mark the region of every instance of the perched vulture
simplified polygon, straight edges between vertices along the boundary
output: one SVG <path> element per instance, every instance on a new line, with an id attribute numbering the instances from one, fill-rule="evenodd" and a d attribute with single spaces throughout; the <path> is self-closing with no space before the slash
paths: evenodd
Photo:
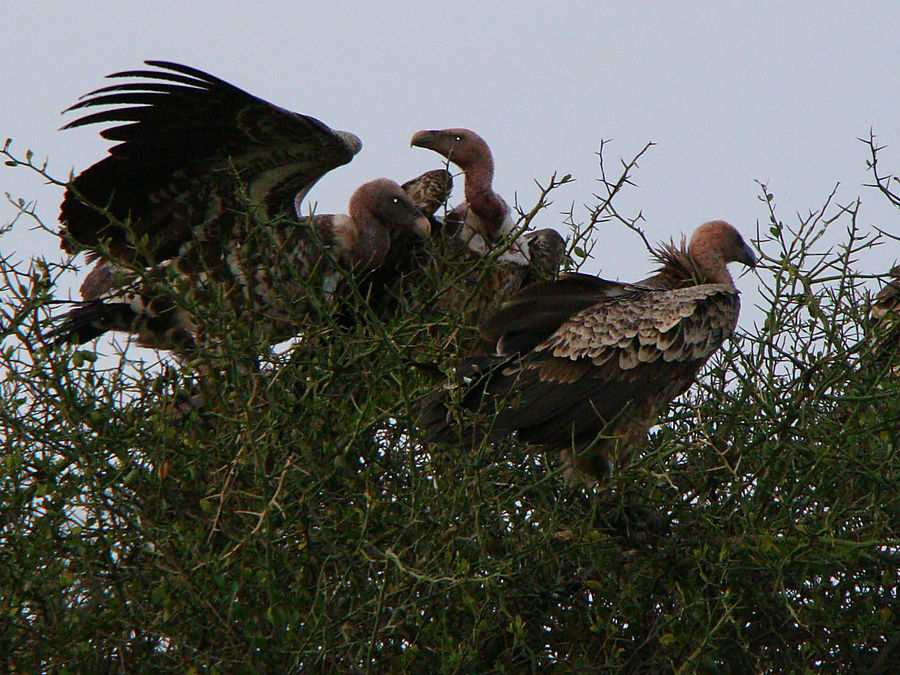
<path id="1" fill-rule="evenodd" d="M 566 242 L 555 229 L 547 228 L 522 234 L 519 239 L 524 245 L 529 262 L 522 281 L 521 286 L 555 279 L 565 258 Z"/>
<path id="2" fill-rule="evenodd" d="M 895 266 L 887 274 L 893 279 L 881 289 L 874 299 L 871 311 L 872 317 L 879 320 L 891 313 L 897 311 L 900 306 L 900 266 Z"/>
<path id="3" fill-rule="evenodd" d="M 409 196 L 420 212 L 427 217 L 432 218 L 447 201 L 452 190 L 453 184 L 452 174 L 445 169 L 436 169 L 427 172 L 402 184 L 402 188 Z"/>
<path id="4" fill-rule="evenodd" d="M 870 311 L 872 319 L 874 319 L 875 341 L 873 350 L 877 364 L 882 365 L 890 364 L 892 373 L 900 370 L 900 364 L 897 360 L 900 343 L 900 323 L 897 318 L 900 314 L 900 266 L 894 266 L 888 274 L 893 279 L 884 286 L 874 298 Z"/>
<path id="5" fill-rule="evenodd" d="M 259 343 L 274 343 L 295 335 L 314 299 L 329 299 L 348 272 L 365 273 L 385 263 L 393 240 L 409 231 L 412 239 L 429 236 L 430 224 L 399 185 L 383 178 L 360 187 L 350 200 L 349 215 L 298 217 L 301 200 L 320 177 L 333 168 L 349 162 L 362 146 L 356 135 L 331 129 L 317 119 L 279 108 L 199 70 L 170 62 L 146 61 L 157 70 L 125 71 L 109 77 L 139 79 L 95 90 L 69 110 L 102 108 L 68 124 L 65 128 L 112 122 L 100 135 L 116 142 L 108 156 L 76 176 L 68 186 L 61 208 L 63 248 L 72 253 L 87 249 L 89 259 L 101 259 L 82 284 L 83 305 L 68 313 L 51 336 L 57 341 L 85 342 L 111 329 L 136 334 L 141 344 L 191 353 L 204 329 L 196 308 L 213 321 L 220 313 L 219 301 L 242 314 Z"/>
<path id="6" fill-rule="evenodd" d="M 103 261 L 94 268 L 81 290 L 86 303 L 70 312 L 51 336 L 58 341 L 86 342 L 111 329 L 135 334 L 142 345 L 190 354 L 196 348 L 196 338 L 201 329 L 191 308 L 209 302 L 212 287 L 222 294 L 217 300 L 253 319 L 256 338 L 269 345 L 296 335 L 312 302 L 330 298 L 347 273 L 361 274 L 381 266 L 387 256 L 394 238 L 408 232 L 417 237 L 427 237 L 431 226 L 399 184 L 384 178 L 368 182 L 355 191 L 349 203 L 349 215 L 316 215 L 292 221 L 277 221 L 264 228 L 255 223 L 233 224 L 233 236 L 216 243 L 182 244 L 179 254 L 141 275 Z M 161 292 L 161 285 L 172 286 L 178 294 Z"/>
<path id="7" fill-rule="evenodd" d="M 655 275 L 633 284 L 608 281 L 585 274 L 566 274 L 555 281 L 534 285 L 521 291 L 483 325 L 484 354 L 466 359 L 457 369 L 458 385 L 429 397 L 421 420 L 426 439 L 445 444 L 476 444 L 481 438 L 498 439 L 516 430 L 520 440 L 560 450 L 564 460 L 597 481 L 644 439 L 657 417 L 673 399 L 688 389 L 705 362 L 735 329 L 739 311 L 739 296 L 726 263 L 755 264 L 755 255 L 734 227 L 719 220 L 698 227 L 689 243 L 663 245 L 653 252 L 660 265 Z M 458 400 L 462 408 L 482 414 L 483 420 L 458 420 L 449 406 L 450 399 Z"/>
<path id="8" fill-rule="evenodd" d="M 480 255 L 486 255 L 494 243 L 514 232 L 516 223 L 508 203 L 492 189 L 494 170 L 493 156 L 487 142 L 473 131 L 467 129 L 421 130 L 413 135 L 410 145 L 433 150 L 463 170 L 465 178 L 465 202 L 454 208 L 448 218 L 461 223 L 461 229 L 457 235 L 471 250 Z M 509 248 L 500 258 L 524 266 L 528 264 L 527 252 L 515 241 L 506 242 Z"/>
<path id="9" fill-rule="evenodd" d="M 448 212 L 443 228 L 436 233 L 452 235 L 436 237 L 436 244 L 444 258 L 461 263 L 463 270 L 443 270 L 458 281 L 442 295 L 437 304 L 441 310 L 463 316 L 463 322 L 477 325 L 523 286 L 555 278 L 565 257 L 565 241 L 555 230 L 549 229 L 516 234 L 516 219 L 506 201 L 493 190 L 494 161 L 490 148 L 479 135 L 469 129 L 422 130 L 413 135 L 410 145 L 433 150 L 463 170 L 465 178 L 465 202 Z M 478 259 L 487 256 L 492 258 L 492 269 L 486 274 L 464 270 Z"/>

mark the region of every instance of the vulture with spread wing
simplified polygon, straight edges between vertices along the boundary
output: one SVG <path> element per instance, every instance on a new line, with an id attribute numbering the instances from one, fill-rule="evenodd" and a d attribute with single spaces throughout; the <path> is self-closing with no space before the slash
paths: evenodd
<path id="1" fill-rule="evenodd" d="M 296 218 L 296 205 L 323 174 L 350 161 L 363 145 L 353 133 L 333 130 L 315 118 L 285 110 L 195 68 L 163 61 L 146 61 L 147 65 L 160 69 L 127 71 L 113 74 L 109 78 L 141 78 L 138 82 L 119 83 L 93 91 L 66 112 L 105 107 L 66 124 L 65 129 L 100 123 L 115 123 L 101 131 L 101 137 L 117 142 L 106 157 L 76 176 L 68 186 L 61 208 L 63 248 L 72 254 L 85 249 L 126 263 L 152 266 L 176 255 L 182 245 L 190 241 L 201 243 L 231 236 L 235 221 L 253 207 L 260 222 Z"/>
<path id="2" fill-rule="evenodd" d="M 754 266 L 756 257 L 733 226 L 719 220 L 698 227 L 688 245 L 663 245 L 654 252 L 661 266 L 655 275 L 633 284 L 608 281 L 585 274 L 567 274 L 555 281 L 535 285 L 521 291 L 483 325 L 484 355 L 468 358 L 457 368 L 458 384 L 431 397 L 426 404 L 422 424 L 427 438 L 440 443 L 477 443 L 482 438 L 497 439 L 517 430 L 520 440 L 561 450 L 564 462 L 570 463 L 596 481 L 602 478 L 613 464 L 642 442 L 656 418 L 673 399 L 688 389 L 703 365 L 735 328 L 739 311 L 739 296 L 726 264 L 732 261 Z M 458 419 L 450 399 L 456 399 L 464 410 L 482 413 L 482 420 Z"/>
<path id="3" fill-rule="evenodd" d="M 350 161 L 362 145 L 350 132 L 336 131 L 312 117 L 287 111 L 194 68 L 162 61 L 145 62 L 156 69 L 113 73 L 112 78 L 139 78 L 94 91 L 69 110 L 106 107 L 65 125 L 70 128 L 98 123 L 121 123 L 104 129 L 100 136 L 117 142 L 106 157 L 76 176 L 67 188 L 61 211 L 63 248 L 72 253 L 87 250 L 90 259 L 102 259 L 81 285 L 85 304 L 68 313 L 52 337 L 82 343 L 110 329 L 135 333 L 142 344 L 191 352 L 201 329 L 194 315 L 195 306 L 223 299 L 234 310 L 246 310 L 260 342 L 273 343 L 294 335 L 309 305 L 311 289 L 327 299 L 347 272 L 365 272 L 384 264 L 393 241 L 407 231 L 412 238 L 429 236 L 430 224 L 399 185 L 384 178 L 365 184 L 352 196 L 349 215 L 298 217 L 300 202 L 316 181 L 328 171 Z"/>

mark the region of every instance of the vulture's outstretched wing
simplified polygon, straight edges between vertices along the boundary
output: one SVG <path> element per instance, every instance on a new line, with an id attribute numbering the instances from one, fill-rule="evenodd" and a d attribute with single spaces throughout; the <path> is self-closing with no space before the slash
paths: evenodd
<path id="1" fill-rule="evenodd" d="M 111 106 L 68 123 L 64 128 L 113 123 L 101 132 L 102 137 L 117 142 L 106 157 L 72 179 L 62 204 L 63 247 L 70 252 L 107 246 L 111 257 L 131 261 L 138 252 L 142 263 L 154 264 L 176 254 L 180 245 L 191 239 L 227 236 L 235 217 L 233 210 L 258 205 L 260 220 L 294 215 L 295 204 L 325 172 L 350 161 L 362 146 L 354 134 L 333 130 L 315 118 L 282 109 L 209 74 L 184 65 L 161 61 L 146 61 L 158 70 L 134 70 L 111 74 L 110 78 L 138 78 L 142 81 L 116 84 L 93 91 L 67 111 Z"/>

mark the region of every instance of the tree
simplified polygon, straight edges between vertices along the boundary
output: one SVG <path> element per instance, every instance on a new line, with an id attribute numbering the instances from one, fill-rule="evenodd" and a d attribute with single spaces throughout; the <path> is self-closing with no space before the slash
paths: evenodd
<path id="1" fill-rule="evenodd" d="M 120 359 L 103 368 L 91 349 L 41 349 L 54 284 L 65 263 L 35 261 L 30 269 L 2 262 L 9 289 L 4 300 L 0 433 L 4 440 L 0 495 L 0 648 L 8 670 L 286 672 L 591 672 L 797 672 L 818 669 L 885 672 L 900 650 L 900 490 L 900 385 L 890 362 L 874 358 L 866 276 L 854 268 L 857 256 L 884 238 L 857 225 L 858 202 L 839 206 L 831 199 L 809 216 L 788 224 L 779 216 L 771 189 L 761 186 L 767 229 L 758 233 L 765 322 L 732 338 L 653 431 L 646 449 L 597 493 L 565 482 L 555 458 L 510 439 L 465 452 L 433 451 L 419 443 L 415 432 L 418 402 L 446 379 L 458 352 L 474 336 L 474 326 L 436 310 L 435 297 L 449 284 L 466 290 L 492 262 L 447 261 L 427 283 L 403 289 L 393 315 L 377 317 L 359 294 L 347 301 L 363 320 L 348 328 L 327 305 L 291 351 L 266 354 L 260 370 L 248 368 L 239 335 L 225 316 L 223 348 L 199 406 L 191 404 L 204 364 L 145 366 Z M 639 232 L 640 219 L 622 216 L 613 204 L 635 170 L 636 156 L 618 176 L 602 175 L 605 193 L 569 239 L 574 261 L 588 257 L 593 228 L 623 223 Z M 555 180 L 526 218 L 545 207 Z M 843 241 L 828 249 L 822 242 L 836 231 Z"/>

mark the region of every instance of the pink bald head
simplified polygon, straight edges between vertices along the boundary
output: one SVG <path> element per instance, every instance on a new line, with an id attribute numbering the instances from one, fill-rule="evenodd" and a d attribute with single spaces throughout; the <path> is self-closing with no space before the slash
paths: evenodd
<path id="1" fill-rule="evenodd" d="M 410 145 L 430 149 L 442 155 L 462 169 L 465 174 L 465 189 L 466 203 L 458 206 L 456 210 L 471 228 L 486 237 L 488 241 L 494 241 L 502 231 L 510 209 L 505 201 L 493 191 L 492 184 L 494 168 L 492 154 L 485 140 L 471 130 L 458 128 L 440 130 L 422 130 L 413 135 Z"/>
<path id="2" fill-rule="evenodd" d="M 493 169 L 493 161 L 492 154 L 488 145 L 480 136 L 471 130 L 458 128 L 439 130 L 426 130 L 420 131 L 413 135 L 411 142 L 412 146 L 430 149 L 442 155 L 465 171 L 476 167 Z"/>
<path id="3" fill-rule="evenodd" d="M 726 267 L 729 262 L 739 262 L 751 268 L 756 264 L 756 255 L 733 226 L 723 220 L 709 221 L 697 228 L 690 239 L 688 253 L 698 266 L 709 278 L 722 283 L 733 283 Z"/>
<path id="4" fill-rule="evenodd" d="M 386 178 L 379 178 L 360 186 L 350 198 L 349 211 L 351 218 L 359 224 L 375 219 L 388 227 L 405 229 L 423 237 L 430 236 L 430 224 L 427 218 L 421 214 L 405 191 L 395 182 Z"/>
<path id="5" fill-rule="evenodd" d="M 410 199 L 398 184 L 386 178 L 380 178 L 360 186 L 351 197 L 349 205 L 349 213 L 357 234 L 357 238 L 348 257 L 352 264 L 366 268 L 375 268 L 384 262 L 395 234 L 401 230 L 410 231 L 422 237 L 428 237 L 430 233 L 430 222 L 415 207 Z"/>

